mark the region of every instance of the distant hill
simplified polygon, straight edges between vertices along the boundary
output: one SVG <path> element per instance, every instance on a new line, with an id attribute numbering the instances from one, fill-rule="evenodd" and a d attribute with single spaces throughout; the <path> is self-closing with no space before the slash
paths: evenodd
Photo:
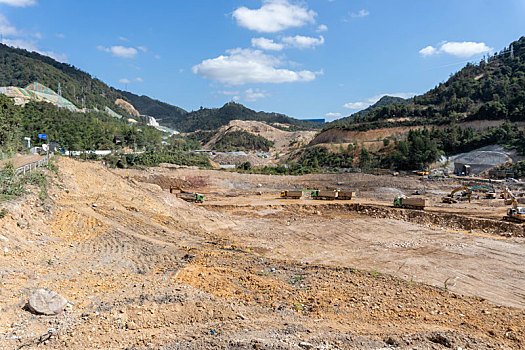
<path id="1" fill-rule="evenodd" d="M 335 121 L 335 123 L 350 122 L 354 120 L 356 116 L 359 117 L 363 117 L 367 115 L 374 110 L 383 107 L 394 104 L 409 104 L 413 99 L 405 99 L 400 97 L 388 96 L 383 96 L 377 102 L 363 110 L 357 112 L 348 117 L 342 118 Z"/>
<path id="2" fill-rule="evenodd" d="M 399 102 L 376 108 L 363 115 L 355 115 L 351 118 L 346 118 L 336 121 L 329 126 L 357 130 L 366 130 L 376 128 L 396 126 L 441 125 L 476 120 L 500 120 L 525 121 L 525 37 L 522 37 L 500 52 L 489 57 L 487 62 L 483 61 L 478 64 L 469 63 L 462 69 L 448 79 L 446 83 L 441 83 L 433 89 L 422 95 L 414 97 L 409 103 Z"/>
<path id="3" fill-rule="evenodd" d="M 257 112 L 237 103 L 231 102 L 225 104 L 223 107 L 214 109 L 203 108 L 189 113 L 182 119 L 178 120 L 163 118 L 163 122 L 167 124 L 173 122 L 172 126 L 181 131 L 187 132 L 197 130 L 214 130 L 226 125 L 233 120 L 245 120 L 260 121 L 270 123 L 288 124 L 300 128 L 305 128 L 309 129 L 318 128 L 323 124 L 321 124 L 295 119 L 282 114 L 276 113 Z"/>

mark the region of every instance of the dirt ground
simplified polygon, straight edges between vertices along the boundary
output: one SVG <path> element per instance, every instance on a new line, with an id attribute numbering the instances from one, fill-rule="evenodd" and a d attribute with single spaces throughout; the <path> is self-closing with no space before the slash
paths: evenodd
<path id="1" fill-rule="evenodd" d="M 496 224 L 494 211 L 505 211 L 504 205 L 463 203 L 445 208 L 436 203 L 426 216 L 390 208 L 385 197 L 417 189 L 423 184 L 419 179 L 370 176 L 359 174 L 288 177 L 249 175 L 190 169 L 156 168 L 145 171 L 109 170 L 98 164 L 59 159 L 59 175 L 50 174 L 49 198 L 43 203 L 34 192 L 21 199 L 0 205 L 9 212 L 0 221 L 0 349 L 209 349 L 383 349 L 388 348 L 417 349 L 516 349 L 525 348 L 524 271 L 525 242 L 518 233 L 507 235 Z M 277 199 L 280 189 L 336 186 L 358 190 L 360 198 L 349 203 L 316 203 L 308 199 L 289 201 Z M 71 302 L 64 312 L 56 316 L 35 316 L 24 307 L 30 295 L 41 287 L 58 292 Z M 167 190 L 172 182 L 206 194 L 207 202 L 202 205 L 181 201 Z M 426 192 L 435 197 L 456 183 L 424 183 Z M 452 226 L 483 223 L 484 229 L 458 230 Z"/>

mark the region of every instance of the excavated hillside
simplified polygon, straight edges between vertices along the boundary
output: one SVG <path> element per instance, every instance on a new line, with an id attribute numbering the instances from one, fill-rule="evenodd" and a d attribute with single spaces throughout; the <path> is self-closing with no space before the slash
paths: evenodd
<path id="1" fill-rule="evenodd" d="M 288 151 L 293 147 L 298 147 L 306 145 L 314 138 L 317 133 L 316 131 L 287 131 L 276 128 L 263 122 L 253 121 L 232 120 L 228 125 L 221 127 L 214 137 L 203 147 L 208 148 L 213 148 L 213 145 L 222 137 L 226 134 L 235 131 L 242 130 L 257 135 L 261 136 L 273 142 L 276 151 L 284 153 Z"/>
<path id="2" fill-rule="evenodd" d="M 155 184 L 140 182 L 124 172 L 110 170 L 98 164 L 60 158 L 58 176 L 50 172 L 49 197 L 42 202 L 33 190 L 23 198 L 0 205 L 7 213 L 0 221 L 0 277 L 0 349 L 44 348 L 49 349 L 215 349 L 288 349 L 409 348 L 430 349 L 451 348 L 492 349 L 497 348 L 516 349 L 525 347 L 525 312 L 520 308 L 498 306 L 478 297 L 461 296 L 446 290 L 372 271 L 299 260 L 297 247 L 290 246 L 291 255 L 281 255 L 272 250 L 272 242 L 256 241 L 256 235 L 246 237 L 238 218 L 245 214 L 208 211 L 206 207 L 184 202 Z M 65 311 L 54 317 L 32 314 L 25 306 L 30 295 L 39 288 L 53 290 L 70 301 Z M 302 236 L 306 245 L 314 231 L 302 232 L 292 214 L 284 220 L 273 222 L 284 229 L 281 242 L 290 234 Z M 149 178 L 150 171 L 133 171 L 137 177 Z M 255 217 L 259 230 L 268 225 Z M 346 217 L 345 225 L 352 225 L 352 217 Z M 327 216 L 326 223 L 338 220 Z M 187 176 L 186 182 L 197 181 Z"/>

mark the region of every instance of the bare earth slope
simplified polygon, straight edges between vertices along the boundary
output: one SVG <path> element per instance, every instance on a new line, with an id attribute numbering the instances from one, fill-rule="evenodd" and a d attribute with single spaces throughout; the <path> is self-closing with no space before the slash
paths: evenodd
<path id="1" fill-rule="evenodd" d="M 59 159 L 60 174 L 49 189 L 50 197 L 44 204 L 34 194 L 10 203 L 0 204 L 10 211 L 0 222 L 0 248 L 8 248 L 0 257 L 0 348 L 101 349 L 200 349 L 205 348 L 306 349 L 386 348 L 391 345 L 401 348 L 439 349 L 444 347 L 481 349 L 500 348 L 516 349 L 524 347 L 525 318 L 524 309 L 498 306 L 480 298 L 459 296 L 442 289 L 411 282 L 377 272 L 360 271 L 348 266 L 325 265 L 324 248 L 311 251 L 312 258 L 302 260 L 305 254 L 295 247 L 286 248 L 293 240 L 247 237 L 243 227 L 251 221 L 239 222 L 239 214 L 217 213 L 181 201 L 156 185 L 137 182 L 123 173 L 109 170 L 99 165 Z M 37 288 L 48 288 L 66 297 L 72 303 L 62 314 L 55 316 L 37 316 L 26 310 L 23 305 Z M 292 228 L 302 240 L 313 238 L 310 228 L 293 225 L 293 217 L 281 221 L 281 232 L 286 236 Z M 261 231 L 262 219 L 253 219 L 255 232 Z M 275 249 L 269 244 L 267 240 L 275 240 Z"/>
<path id="2" fill-rule="evenodd" d="M 285 131 L 274 127 L 262 122 L 254 121 L 250 121 L 232 120 L 228 125 L 221 127 L 217 133 L 205 146 L 205 148 L 209 148 L 222 136 L 226 133 L 239 130 L 243 130 L 263 137 L 274 142 L 275 149 L 280 152 L 287 152 L 290 148 L 293 141 L 298 145 L 306 145 L 314 138 L 317 133 L 316 131 Z"/>

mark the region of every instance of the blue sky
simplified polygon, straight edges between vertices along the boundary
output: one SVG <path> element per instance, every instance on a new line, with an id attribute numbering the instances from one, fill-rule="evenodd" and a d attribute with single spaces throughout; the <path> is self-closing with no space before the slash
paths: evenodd
<path id="1" fill-rule="evenodd" d="M 445 0 L 405 1 L 377 0 L 232 0 L 153 1 L 149 2 L 128 0 L 84 1 L 46 0 L 0 0 L 0 33 L 4 43 L 40 52 L 69 63 L 97 77 L 112 86 L 165 101 L 190 111 L 202 107 L 218 107 L 233 100 L 256 110 L 283 113 L 300 119 L 325 117 L 329 120 L 348 115 L 374 102 L 383 94 L 405 97 L 423 93 L 448 77 L 469 62 L 478 62 L 486 53 L 498 51 L 525 34 L 525 0 Z"/>

